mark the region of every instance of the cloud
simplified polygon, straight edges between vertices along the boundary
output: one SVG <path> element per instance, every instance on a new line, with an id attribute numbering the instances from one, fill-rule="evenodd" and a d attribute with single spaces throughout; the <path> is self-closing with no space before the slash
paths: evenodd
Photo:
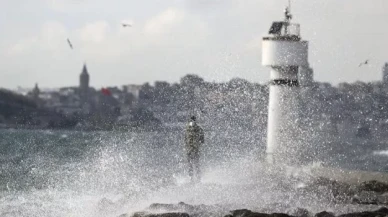
<path id="1" fill-rule="evenodd" d="M 24 53 L 30 52 L 33 50 L 46 50 L 50 51 L 57 50 L 65 41 L 67 37 L 67 31 L 65 27 L 60 23 L 56 21 L 49 21 L 44 23 L 37 34 L 26 37 L 19 40 L 8 48 L 8 54 L 13 55 L 21 55 Z"/>
<path id="2" fill-rule="evenodd" d="M 44 0 L 45 5 L 50 9 L 54 11 L 62 12 L 64 13 L 75 10 L 81 6 L 85 6 L 88 1 L 89 0 Z"/>
<path id="3" fill-rule="evenodd" d="M 31 46 L 37 43 L 37 39 L 35 38 L 25 38 L 27 39 L 22 39 L 20 40 L 16 43 L 10 46 L 9 45 L 8 52 L 6 52 L 10 55 L 16 55 L 21 54 L 31 48 Z"/>
<path id="4" fill-rule="evenodd" d="M 245 44 L 245 49 L 248 50 L 261 50 L 262 38 L 262 36 L 257 36 L 250 40 Z"/>
<path id="5" fill-rule="evenodd" d="M 170 31 L 184 20 L 185 16 L 184 12 L 175 8 L 169 8 L 158 15 L 154 17 L 147 21 L 144 28 L 145 32 L 145 33 L 154 35 L 161 34 L 165 33 Z"/>
<path id="6" fill-rule="evenodd" d="M 283 19 L 283 9 L 288 0 L 271 1 L 243 0 L 215 0 L 155 1 L 117 0 L 109 2 L 105 0 L 42 0 L 35 2 L 28 0 L 18 0 L 18 4 L 11 1 L 2 10 L 10 19 L 0 24 L 5 33 L 0 41 L 0 54 L 4 64 L 0 64 L 0 72 L 7 72 L 10 76 L 0 85 L 13 86 L 16 81 L 29 83 L 26 77 L 39 81 L 46 79 L 49 86 L 58 86 L 76 84 L 83 60 L 87 60 L 92 76 L 91 85 L 107 84 L 140 83 L 148 81 L 161 80 L 176 81 L 186 73 L 197 73 L 208 79 L 224 80 L 238 75 L 251 80 L 264 82 L 269 76 L 268 70 L 261 67 L 261 38 L 266 34 L 272 22 Z M 326 0 L 300 0 L 291 6 L 295 21 L 301 24 L 303 38 L 310 42 L 310 63 L 315 69 L 316 74 L 315 79 L 335 81 L 341 73 L 341 81 L 361 78 L 367 80 L 380 78 L 380 67 L 387 57 L 381 48 L 388 44 L 384 37 L 387 32 L 386 28 L 380 28 L 388 18 L 384 10 L 388 4 L 387 0 L 376 0 L 375 4 L 359 0 Z M 353 72 L 360 69 L 352 68 L 359 60 L 372 58 L 377 68 L 365 67 L 362 75 L 357 75 Z M 126 29 L 121 26 L 121 20 L 133 21 L 134 26 Z M 74 44 L 74 50 L 70 50 L 66 42 L 68 36 Z M 374 38 L 366 43 L 364 38 Z M 372 9 L 366 11 L 361 8 Z M 341 19 L 341 23 L 334 22 Z"/>
<path id="7" fill-rule="evenodd" d="M 106 39 L 108 34 L 109 29 L 110 27 L 108 22 L 106 21 L 96 21 L 98 22 L 89 23 L 80 29 L 78 34 L 81 40 L 81 41 L 86 42 L 100 43 Z"/>
<path id="8" fill-rule="evenodd" d="M 182 48 L 197 46 L 209 35 L 209 29 L 206 23 L 202 21 L 199 17 L 189 13 L 181 9 L 175 8 L 168 8 L 145 22 L 144 27 L 141 31 L 145 37 L 148 43 L 153 43 L 154 45 L 169 46 L 176 46 L 180 45 L 185 47 Z"/>
<path id="9" fill-rule="evenodd" d="M 54 86 L 68 85 L 70 81 L 74 83 L 74 79 L 70 79 L 63 72 L 73 70 L 76 74 L 83 61 L 87 61 L 92 75 L 92 85 L 96 85 L 109 83 L 113 84 L 128 83 L 140 83 L 155 79 L 166 79 L 166 75 L 159 74 L 163 71 L 169 71 L 168 78 L 177 80 L 186 73 L 183 69 L 188 68 L 192 60 L 201 55 L 197 54 L 207 48 L 206 40 L 209 33 L 209 27 L 198 17 L 177 8 L 170 7 L 151 17 L 142 22 L 137 22 L 133 27 L 123 28 L 119 22 L 111 22 L 103 20 L 88 22 L 78 28 L 68 29 L 61 23 L 57 21 L 46 22 L 33 34 L 15 40 L 9 48 L 8 59 L 18 60 L 24 63 L 22 68 L 39 72 L 36 80 L 42 80 L 43 76 L 49 84 L 51 79 Z M 71 51 L 66 41 L 69 37 L 75 49 Z M 142 74 L 126 73 L 130 70 Z M 50 61 L 50 67 L 43 64 Z M 53 71 L 53 67 L 58 69 Z"/>

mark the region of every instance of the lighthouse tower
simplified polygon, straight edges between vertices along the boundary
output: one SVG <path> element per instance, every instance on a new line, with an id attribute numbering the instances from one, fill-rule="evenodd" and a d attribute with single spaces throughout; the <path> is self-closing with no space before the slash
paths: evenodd
<path id="1" fill-rule="evenodd" d="M 308 68 L 308 42 L 301 39 L 300 32 L 300 24 L 291 23 L 292 16 L 288 7 L 284 11 L 285 17 L 284 21 L 277 22 L 273 22 L 268 35 L 262 38 L 262 64 L 271 68 L 270 77 L 268 122 L 267 139 L 267 157 L 270 162 L 282 162 L 286 163 L 294 158 L 294 154 L 298 152 L 297 147 L 298 143 L 297 141 L 298 109 L 297 96 L 299 92 L 300 83 L 298 79 L 298 71 L 302 68 Z"/>

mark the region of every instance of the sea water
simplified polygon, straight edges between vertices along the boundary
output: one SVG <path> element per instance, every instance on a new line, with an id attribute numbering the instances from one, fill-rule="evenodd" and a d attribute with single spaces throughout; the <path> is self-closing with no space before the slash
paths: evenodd
<path id="1" fill-rule="evenodd" d="M 191 204 L 219 205 L 228 208 L 265 208 L 277 203 L 306 208 L 313 211 L 332 209 L 334 211 L 344 212 L 358 207 L 337 207 L 329 201 L 323 201 L 308 195 L 297 195 L 289 189 L 282 189 L 283 179 L 264 175 L 265 168 L 259 163 L 265 147 L 263 136 L 257 132 L 239 131 L 227 132 L 207 132 L 206 141 L 201 154 L 201 165 L 203 169 L 202 181 L 198 184 L 190 184 L 187 175 L 182 130 L 154 132 L 93 132 L 32 130 L 0 130 L 0 216 L 114 216 L 143 209 L 152 203 L 177 203 L 181 201 Z M 381 171 L 386 169 L 388 158 L 384 143 L 372 144 L 346 144 L 353 145 L 351 150 L 345 145 L 339 144 L 318 157 L 311 165 L 322 164 L 346 168 Z M 295 183 L 296 188 L 304 183 Z"/>

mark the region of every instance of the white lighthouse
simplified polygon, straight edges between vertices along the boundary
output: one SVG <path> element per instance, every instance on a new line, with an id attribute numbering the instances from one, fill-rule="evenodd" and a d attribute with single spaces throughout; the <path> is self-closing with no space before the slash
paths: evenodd
<path id="1" fill-rule="evenodd" d="M 285 17 L 284 21 L 277 22 L 273 22 L 268 36 L 262 38 L 262 64 L 271 68 L 270 80 L 268 122 L 267 141 L 267 157 L 270 162 L 282 162 L 286 163 L 294 157 L 294 154 L 297 154 L 297 130 L 298 120 L 297 95 L 299 91 L 300 83 L 298 79 L 298 71 L 302 68 L 309 68 L 308 59 L 308 42 L 301 39 L 300 32 L 300 24 L 291 23 L 292 16 L 288 6 L 285 10 Z"/>

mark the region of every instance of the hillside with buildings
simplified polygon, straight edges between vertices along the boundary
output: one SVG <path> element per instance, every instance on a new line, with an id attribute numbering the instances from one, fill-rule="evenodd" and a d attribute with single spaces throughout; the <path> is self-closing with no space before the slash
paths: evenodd
<path id="1" fill-rule="evenodd" d="M 39 92 L 36 86 L 33 91 L 28 96 L 24 96 L 4 89 L 0 89 L 0 128 L 27 128 L 31 129 L 52 128 L 73 128 L 77 122 L 74 118 L 67 117 L 62 114 L 46 108 L 40 106 L 41 101 L 38 97 Z"/>
<path id="2" fill-rule="evenodd" d="M 182 127 L 190 115 L 197 115 L 201 123 L 210 130 L 231 130 L 235 129 L 256 131 L 261 133 L 266 133 L 269 89 L 267 84 L 252 83 L 244 79 L 236 78 L 224 83 L 208 82 L 196 75 L 187 75 L 180 79 L 180 83 L 156 82 L 152 85 L 148 83 L 141 85 L 124 85 L 120 87 L 108 87 L 97 90 L 89 85 L 90 76 L 86 65 L 84 65 L 80 74 L 78 86 L 70 87 L 62 87 L 57 90 L 41 91 L 37 85 L 26 96 L 18 95 L 9 91 L 2 91 L 12 97 L 2 97 L 0 119 L 4 123 L 23 126 L 29 125 L 42 128 L 63 127 L 86 130 L 138 129 Z M 388 63 L 383 68 L 383 82 L 370 82 L 342 83 L 334 87 L 330 83 L 313 82 L 312 69 L 301 69 L 299 74 L 300 88 L 297 107 L 298 115 L 298 123 L 310 126 L 318 131 L 336 132 L 341 134 L 341 129 L 353 127 L 352 135 L 366 136 L 369 132 L 381 134 L 388 130 L 388 94 Z M 12 115 L 6 112 L 5 105 L 14 107 Z M 6 121 L 12 116 L 14 121 Z"/>

